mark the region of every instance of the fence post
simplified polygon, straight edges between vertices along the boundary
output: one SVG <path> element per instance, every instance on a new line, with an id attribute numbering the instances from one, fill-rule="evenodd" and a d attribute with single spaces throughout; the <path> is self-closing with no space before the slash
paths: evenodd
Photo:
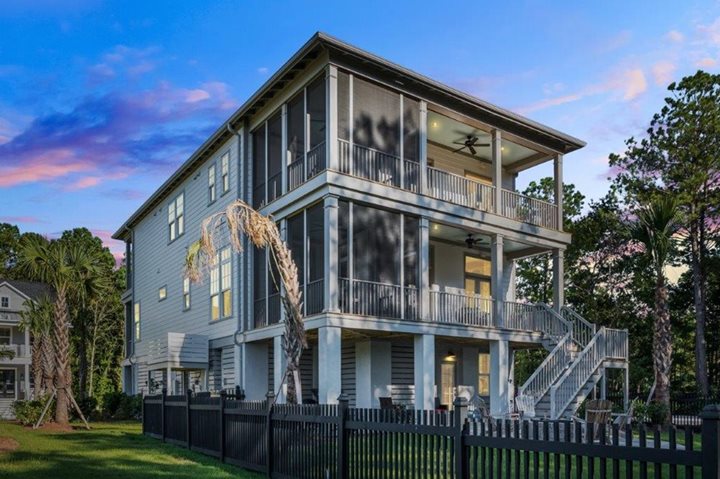
<path id="1" fill-rule="evenodd" d="M 348 440 L 346 432 L 347 411 L 349 404 L 349 397 L 345 394 L 341 394 L 338 398 L 337 436 L 338 440 L 337 459 L 337 475 L 338 479 L 347 479 L 349 475 L 348 448 Z"/>
<path id="2" fill-rule="evenodd" d="M 192 390 L 187 388 L 186 395 L 186 438 L 187 448 L 191 450 L 191 406 Z"/>
<path id="3" fill-rule="evenodd" d="M 467 416 L 468 403 L 466 398 L 457 396 L 453 403 L 454 408 L 453 415 L 454 454 L 455 458 L 455 475 L 456 479 L 464 479 L 467 477 L 464 440 L 465 426 L 465 420 Z"/>
<path id="4" fill-rule="evenodd" d="M 266 464 L 266 473 L 268 478 L 272 478 L 273 454 L 273 448 L 274 444 L 272 426 L 272 416 L 274 401 L 275 397 L 273 391 L 269 391 L 266 396 Z"/>
<path id="5" fill-rule="evenodd" d="M 141 411 L 142 431 L 143 436 L 146 432 L 146 426 L 145 407 L 145 395 L 141 396 Z"/>
<path id="6" fill-rule="evenodd" d="M 716 479 L 720 478 L 720 405 L 716 404 L 706 406 L 703 410 L 700 416 L 702 420 L 701 440 L 702 468 L 702 479 Z"/>
<path id="7" fill-rule="evenodd" d="M 162 390 L 161 399 L 161 439 L 164 443 L 165 441 L 165 404 L 167 392 L 167 389 L 163 388 Z"/>
<path id="8" fill-rule="evenodd" d="M 225 413 L 225 406 L 226 394 L 224 390 L 220 394 L 219 421 L 219 433 L 220 437 L 219 446 L 220 461 L 224 463 L 225 457 L 225 421 L 224 417 Z"/>

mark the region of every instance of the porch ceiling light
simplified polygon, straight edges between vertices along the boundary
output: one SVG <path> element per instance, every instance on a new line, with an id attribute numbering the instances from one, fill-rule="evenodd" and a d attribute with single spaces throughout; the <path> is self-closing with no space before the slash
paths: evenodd
<path id="1" fill-rule="evenodd" d="M 448 351 L 448 353 L 444 358 L 444 360 L 448 362 L 452 362 L 456 361 L 456 356 L 452 351 Z"/>

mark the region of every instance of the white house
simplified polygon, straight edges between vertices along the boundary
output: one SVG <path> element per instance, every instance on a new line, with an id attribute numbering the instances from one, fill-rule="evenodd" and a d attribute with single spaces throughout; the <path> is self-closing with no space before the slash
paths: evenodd
<path id="1" fill-rule="evenodd" d="M 377 407 L 379 398 L 389 396 L 421 408 L 450 407 L 456 394 L 488 396 L 493 414 L 507 413 L 515 391 L 534 396 L 540 414 L 556 417 L 571 413 L 604 376 L 607 367 L 627 368 L 627 332 L 595 327 L 563 305 L 563 254 L 572 237 L 562 230 L 562 175 L 565 156 L 584 146 L 584 142 L 459 91 L 318 32 L 243 105 L 120 227 L 113 237 L 127 242 L 128 267 L 125 390 L 140 393 L 167 387 L 171 392 L 242 387 L 249 399 L 262 399 L 270 389 L 283 395 L 279 382 L 285 367 L 281 351 L 282 319 L 278 288 L 262 251 L 231 252 L 229 244 L 218 251 L 219 261 L 202 284 L 191 284 L 182 276 L 187 247 L 199 238 L 201 220 L 240 198 L 277 220 L 301 273 L 309 348 L 301 358 L 303 400 L 333 403 L 343 391 L 357 407 Z M 555 295 L 552 306 L 515 302 L 515 260 L 543 253 L 553 253 Z M 517 175 L 544 162 L 552 162 L 556 185 L 552 204 L 524 196 L 514 189 Z M 551 354 L 525 385 L 513 384 L 513 352 L 527 348 L 546 348 Z"/>

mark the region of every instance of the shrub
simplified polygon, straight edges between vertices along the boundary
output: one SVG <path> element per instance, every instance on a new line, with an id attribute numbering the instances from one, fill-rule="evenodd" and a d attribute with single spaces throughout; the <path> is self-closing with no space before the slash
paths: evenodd
<path id="1" fill-rule="evenodd" d="M 104 417 L 111 419 L 124 420 L 133 419 L 140 419 L 142 407 L 142 395 L 130 395 L 120 392 L 107 393 L 103 398 L 102 410 Z"/>
<path id="2" fill-rule="evenodd" d="M 79 407 L 86 419 L 94 418 L 97 414 L 98 400 L 94 397 L 85 397 L 83 398 L 79 398 L 77 401 Z M 74 408 L 72 408 L 71 412 L 74 419 L 80 419 L 79 416 Z"/>
<path id="3" fill-rule="evenodd" d="M 46 398 L 42 397 L 34 400 L 19 400 L 14 402 L 12 407 L 16 418 L 20 423 L 27 426 L 30 425 L 34 425 L 39 419 L 46 404 Z M 51 414 L 55 407 L 52 404 L 48 410 Z"/>
<path id="4" fill-rule="evenodd" d="M 640 422 L 649 423 L 653 425 L 664 425 L 669 412 L 667 406 L 664 404 L 656 401 L 652 401 L 648 404 L 646 404 L 640 400 L 635 400 L 633 403 L 633 413 L 637 421 Z"/>

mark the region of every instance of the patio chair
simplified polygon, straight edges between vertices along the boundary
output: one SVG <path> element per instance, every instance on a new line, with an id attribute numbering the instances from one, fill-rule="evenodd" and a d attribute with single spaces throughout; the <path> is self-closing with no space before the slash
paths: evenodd
<path id="1" fill-rule="evenodd" d="M 606 428 L 610 423 L 612 416 L 612 402 L 608 400 L 596 400 L 587 400 L 585 407 L 585 420 L 581 419 L 576 416 L 572 416 L 573 420 L 584 425 L 583 432 L 584 437 L 586 437 L 589 424 L 593 424 L 594 430 L 592 441 L 599 440 L 601 428 Z"/>
<path id="2" fill-rule="evenodd" d="M 536 417 L 535 406 L 535 398 L 530 395 L 518 395 L 515 399 L 515 403 L 520 419 L 533 419 Z"/>

